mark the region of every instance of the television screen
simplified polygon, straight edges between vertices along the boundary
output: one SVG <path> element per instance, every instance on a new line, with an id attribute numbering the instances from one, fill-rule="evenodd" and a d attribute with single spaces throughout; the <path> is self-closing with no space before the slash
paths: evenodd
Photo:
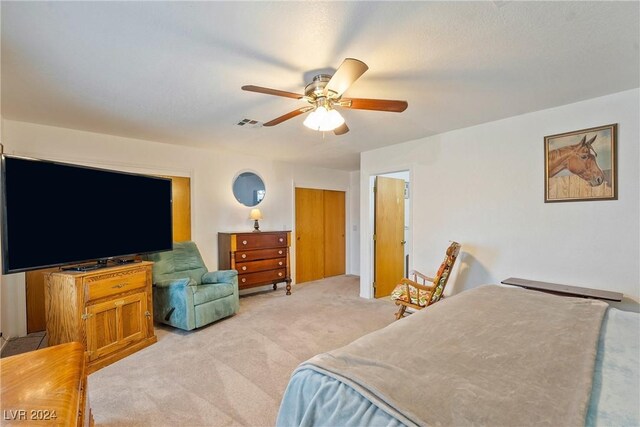
<path id="1" fill-rule="evenodd" d="M 170 179 L 127 173 L 54 162 L 2 155 L 2 246 L 3 274 L 54 266 L 172 249 L 172 199 Z"/>

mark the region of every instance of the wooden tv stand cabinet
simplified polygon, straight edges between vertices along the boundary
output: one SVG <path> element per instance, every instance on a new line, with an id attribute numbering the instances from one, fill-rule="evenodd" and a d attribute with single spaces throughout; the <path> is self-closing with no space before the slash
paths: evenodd
<path id="1" fill-rule="evenodd" d="M 75 341 L 82 343 L 87 354 L 89 374 L 156 342 L 153 325 L 152 282 L 151 262 L 142 261 L 135 263 L 83 272 L 71 271 L 50 272 L 45 275 L 45 299 L 48 341 L 49 346 Z"/>

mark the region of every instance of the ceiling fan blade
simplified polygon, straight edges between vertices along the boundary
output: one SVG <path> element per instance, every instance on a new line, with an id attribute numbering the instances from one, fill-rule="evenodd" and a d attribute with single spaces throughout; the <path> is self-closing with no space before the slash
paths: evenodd
<path id="1" fill-rule="evenodd" d="M 374 99 L 352 98 L 350 99 L 342 99 L 338 105 L 345 108 L 366 110 L 370 110 L 392 112 L 403 112 L 408 107 L 408 103 L 406 101 L 392 100 Z"/>
<path id="2" fill-rule="evenodd" d="M 315 107 L 309 106 L 303 107 L 296 110 L 290 112 L 270 121 L 263 124 L 263 126 L 267 127 L 274 126 L 297 116 L 313 109 Z"/>
<path id="3" fill-rule="evenodd" d="M 301 99 L 305 97 L 302 95 L 290 92 L 273 89 L 258 86 L 250 85 L 242 86 L 242 90 L 260 93 L 271 95 L 286 97 L 296 99 Z"/>
<path id="4" fill-rule="evenodd" d="M 335 135 L 342 135 L 350 131 L 349 130 L 349 129 L 345 122 L 342 125 L 337 128 L 333 131 Z"/>
<path id="5" fill-rule="evenodd" d="M 326 85 L 325 90 L 335 92 L 339 98 L 362 74 L 368 70 L 368 66 L 364 62 L 351 58 L 346 58 Z"/>

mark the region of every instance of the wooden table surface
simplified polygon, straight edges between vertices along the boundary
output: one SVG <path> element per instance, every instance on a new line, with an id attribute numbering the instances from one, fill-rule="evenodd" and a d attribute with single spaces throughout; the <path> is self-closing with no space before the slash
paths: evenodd
<path id="1" fill-rule="evenodd" d="M 85 410 L 82 406 L 83 383 L 85 378 L 85 352 L 81 343 L 73 342 L 0 359 L 0 371 L 1 389 L 0 404 L 2 417 L 0 424 L 24 426 L 31 425 L 52 425 L 75 426 L 79 420 L 79 411 Z"/>

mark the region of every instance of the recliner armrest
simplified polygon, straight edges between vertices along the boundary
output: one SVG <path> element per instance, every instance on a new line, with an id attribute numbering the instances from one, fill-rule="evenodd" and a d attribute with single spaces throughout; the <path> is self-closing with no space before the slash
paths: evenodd
<path id="1" fill-rule="evenodd" d="M 238 272 L 235 270 L 221 270 L 217 271 L 205 273 L 202 277 L 202 284 L 227 283 L 233 283 L 237 282 L 237 276 Z"/>
<path id="2" fill-rule="evenodd" d="M 179 279 L 172 279 L 162 280 L 155 283 L 153 285 L 160 288 L 167 288 L 172 286 L 181 287 L 185 287 L 190 285 L 193 286 L 197 283 L 190 278 L 181 278 Z"/>

